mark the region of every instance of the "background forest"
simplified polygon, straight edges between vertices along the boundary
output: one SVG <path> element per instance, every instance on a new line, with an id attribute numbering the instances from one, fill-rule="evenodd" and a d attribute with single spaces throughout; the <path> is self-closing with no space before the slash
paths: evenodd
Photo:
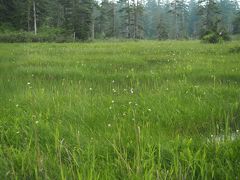
<path id="1" fill-rule="evenodd" d="M 214 0 L 192 0 L 188 1 L 184 0 L 175 0 L 171 1 L 167 0 L 103 0 L 101 2 L 92 0 L 0 0 L 0 41 L 4 42 L 45 41 L 54 41 L 61 42 L 77 40 L 87 40 L 96 39 L 117 38 L 140 39 L 192 39 L 203 38 L 204 35 L 209 35 L 212 31 L 216 34 L 236 34 L 240 33 L 240 15 L 239 2 L 236 0 L 222 0 L 218 1 Z"/>

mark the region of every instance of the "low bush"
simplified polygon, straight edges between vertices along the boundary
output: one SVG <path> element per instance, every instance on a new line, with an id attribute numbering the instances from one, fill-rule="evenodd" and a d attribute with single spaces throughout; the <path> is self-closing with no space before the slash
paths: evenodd
<path id="1" fill-rule="evenodd" d="M 4 33 L 0 34 L 0 42 L 9 43 L 27 42 L 71 42 L 73 41 L 71 37 L 66 35 L 54 34 L 49 34 L 43 33 L 45 34 L 40 33 L 36 35 L 32 34 L 34 33 L 22 32 L 12 32 L 10 33 Z"/>
<path id="2" fill-rule="evenodd" d="M 230 41 L 231 39 L 229 35 L 225 31 L 219 32 L 208 31 L 206 32 L 202 35 L 201 40 L 205 43 L 213 43 L 211 44 L 221 43 L 225 41 Z"/>
<path id="3" fill-rule="evenodd" d="M 229 50 L 230 53 L 240 53 L 240 46 L 236 46 L 238 47 L 234 47 Z"/>

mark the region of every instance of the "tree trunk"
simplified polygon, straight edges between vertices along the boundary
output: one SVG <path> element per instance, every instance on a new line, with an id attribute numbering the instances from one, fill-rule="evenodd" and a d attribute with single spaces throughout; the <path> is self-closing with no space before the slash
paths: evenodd
<path id="1" fill-rule="evenodd" d="M 94 20 L 92 20 L 91 34 L 92 37 L 91 37 L 93 41 L 95 38 L 95 29 Z"/>
<path id="2" fill-rule="evenodd" d="M 113 0 L 113 9 L 112 7 L 113 11 L 113 34 L 112 34 L 114 38 L 116 33 L 114 32 L 116 31 L 115 26 L 115 15 L 116 17 L 115 12 L 115 1 Z"/>
<path id="3" fill-rule="evenodd" d="M 30 29 L 31 31 L 30 22 L 30 11 L 31 5 L 28 0 L 28 6 L 27 17 L 27 21 L 28 29 L 27 27 L 29 33 Z"/>
<path id="4" fill-rule="evenodd" d="M 127 34 L 128 32 L 127 36 L 130 40 L 131 36 L 130 30 L 131 32 L 130 28 L 131 24 L 131 20 L 130 7 L 130 0 L 128 0 L 128 9 L 127 7 L 128 14 L 128 18 L 127 31 L 128 29 Z"/>
<path id="5" fill-rule="evenodd" d="M 35 0 L 33 0 L 33 9 L 34 23 L 34 33 L 36 36 L 37 32 L 37 24 L 36 11 L 36 7 Z"/>

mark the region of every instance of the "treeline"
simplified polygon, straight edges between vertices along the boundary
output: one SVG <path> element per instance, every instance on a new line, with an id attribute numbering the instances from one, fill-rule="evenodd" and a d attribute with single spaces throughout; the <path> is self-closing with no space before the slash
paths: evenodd
<path id="1" fill-rule="evenodd" d="M 149 0 L 145 1 L 141 0 L 102 0 L 102 2 L 91 0 L 0 0 L 0 31 L 2 35 L 14 32 L 20 32 L 21 35 L 29 38 L 26 32 L 32 33 L 31 39 L 40 40 L 33 36 L 35 35 L 39 38 L 52 37 L 61 38 L 68 38 L 72 40 L 86 40 L 93 39 L 116 38 L 143 39 L 194 39 L 203 37 L 210 34 L 214 35 L 235 34 L 240 33 L 240 12 L 238 0 L 222 0 L 218 1 L 214 0 L 192 0 L 188 1 L 184 0 Z"/>

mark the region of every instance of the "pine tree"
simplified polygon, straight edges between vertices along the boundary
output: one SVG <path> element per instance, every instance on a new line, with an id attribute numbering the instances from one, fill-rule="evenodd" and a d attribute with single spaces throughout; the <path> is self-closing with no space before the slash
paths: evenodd
<path id="1" fill-rule="evenodd" d="M 166 24 L 163 18 L 161 17 L 160 16 L 159 21 L 157 28 L 157 33 L 159 41 L 160 40 L 165 40 L 169 38 L 168 32 L 167 31 Z"/>
<path id="2" fill-rule="evenodd" d="M 240 34 L 240 12 L 239 10 L 236 14 L 235 19 L 233 21 L 233 33 L 236 34 Z"/>
<path id="3" fill-rule="evenodd" d="M 220 17 L 220 10 L 218 5 L 216 1 L 214 0 L 202 0 L 198 2 L 199 4 L 199 14 L 201 18 L 201 36 L 203 36 L 211 31 L 212 32 L 218 32 L 219 24 L 221 20 Z"/>
<path id="4" fill-rule="evenodd" d="M 130 34 L 131 24 L 131 13 L 130 0 L 120 0 L 118 1 L 119 5 L 119 9 L 118 11 L 120 18 L 120 31 L 121 37 L 126 38 L 131 38 L 131 32 Z"/>
<path id="5" fill-rule="evenodd" d="M 144 10 L 144 25 L 145 35 L 147 38 L 154 39 L 157 37 L 158 37 L 158 26 L 160 14 L 160 10 L 156 1 L 154 0 L 148 0 L 146 3 Z"/>
<path id="6" fill-rule="evenodd" d="M 195 0 L 191 0 L 189 3 L 189 18 L 188 29 L 188 33 L 191 39 L 192 38 L 196 38 L 198 37 L 200 25 L 199 24 L 199 16 L 197 10 L 198 12 L 198 5 L 196 1 Z"/>
<path id="7" fill-rule="evenodd" d="M 73 37 L 80 40 L 86 40 L 90 38 L 92 34 L 92 25 L 93 21 L 92 17 L 93 9 L 93 1 L 91 0 L 80 0 L 82 1 L 76 0 L 61 0 L 61 5 L 63 6 L 64 12 L 64 27 L 66 31 L 68 34 L 72 34 Z"/>
<path id="8" fill-rule="evenodd" d="M 112 37 L 114 36 L 115 28 L 115 6 L 114 2 L 110 2 L 107 0 L 103 0 L 101 4 L 100 11 L 100 15 L 99 20 L 100 18 L 100 25 L 102 37 Z"/>
<path id="9" fill-rule="evenodd" d="M 174 38 L 177 39 L 185 38 L 186 36 L 187 26 L 186 21 L 187 23 L 187 5 L 185 1 L 183 0 L 175 0 L 170 3 L 171 10 L 170 8 L 169 12 L 172 16 L 172 23 L 173 21 L 172 28 L 174 34 Z"/>

